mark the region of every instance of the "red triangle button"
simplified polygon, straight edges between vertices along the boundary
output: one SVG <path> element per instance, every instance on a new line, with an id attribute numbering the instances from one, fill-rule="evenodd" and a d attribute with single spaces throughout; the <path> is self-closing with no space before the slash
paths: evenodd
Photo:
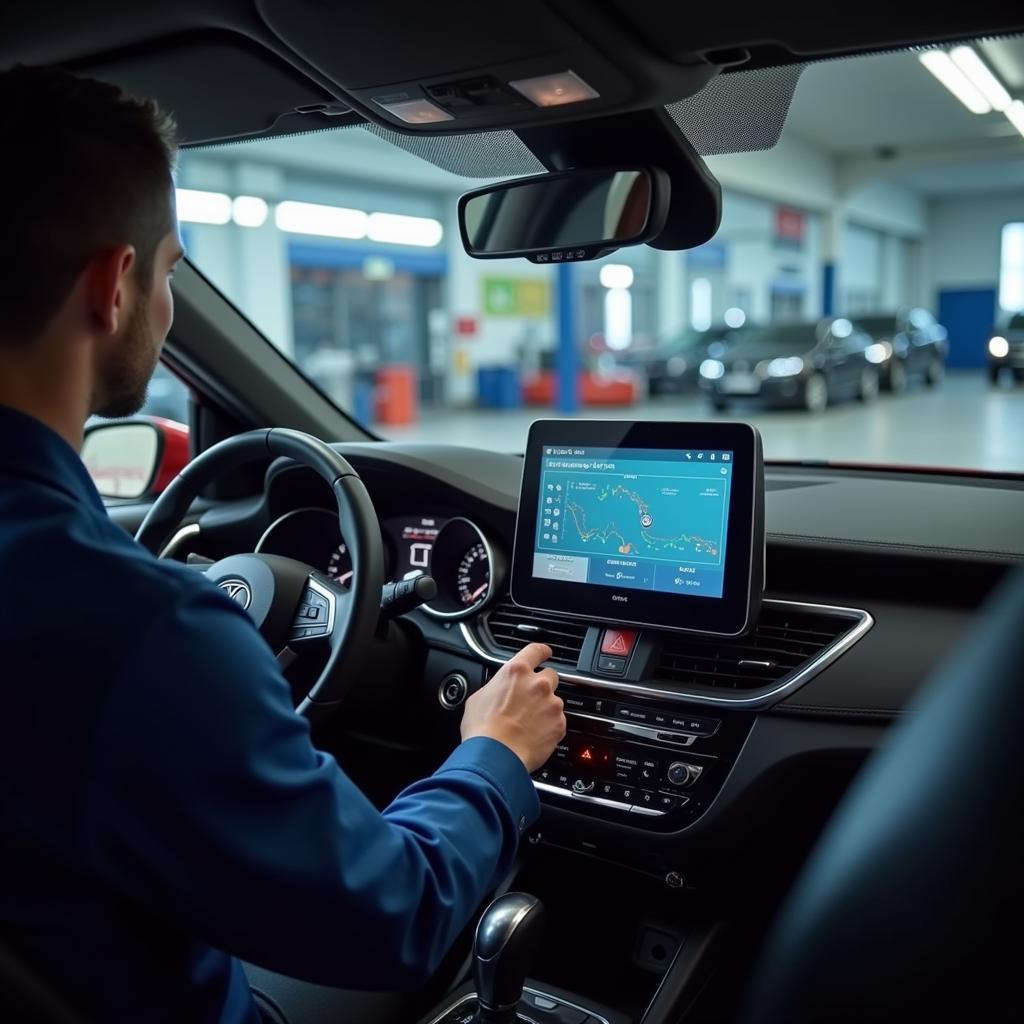
<path id="1" fill-rule="evenodd" d="M 633 648 L 637 634 L 636 630 L 626 630 L 606 629 L 604 635 L 601 647 L 601 653 L 607 655 L 628 656 Z"/>

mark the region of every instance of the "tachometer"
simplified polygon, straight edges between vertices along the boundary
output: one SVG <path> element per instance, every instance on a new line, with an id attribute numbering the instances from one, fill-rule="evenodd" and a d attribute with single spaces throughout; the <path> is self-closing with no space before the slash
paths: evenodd
<path id="1" fill-rule="evenodd" d="M 454 619 L 465 617 L 478 611 L 492 595 L 504 570 L 504 564 L 479 528 L 467 519 L 458 517 L 448 521 L 438 533 L 431 552 L 430 573 L 437 583 L 438 595 L 422 608 L 429 613 L 442 618 Z"/>
<path id="2" fill-rule="evenodd" d="M 331 553 L 327 567 L 327 573 L 330 578 L 345 586 L 350 584 L 353 573 L 353 564 L 346 545 L 343 540 Z"/>

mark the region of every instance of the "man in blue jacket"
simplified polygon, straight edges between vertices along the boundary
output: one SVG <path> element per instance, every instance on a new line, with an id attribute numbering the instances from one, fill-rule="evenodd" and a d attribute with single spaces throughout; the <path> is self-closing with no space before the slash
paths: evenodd
<path id="1" fill-rule="evenodd" d="M 554 671 L 539 666 L 552 652 L 538 643 L 524 650 L 467 702 L 461 744 L 433 776 L 408 788 L 381 814 L 327 756 L 315 750 L 273 655 L 243 611 L 201 575 L 174 563 L 158 562 L 112 523 L 77 454 L 89 415 L 128 416 L 139 408 L 172 319 L 170 277 L 182 254 L 173 206 L 173 127 L 152 103 L 129 99 L 113 87 L 48 70 L 19 68 L 0 74 L 0 193 L 5 201 L 0 280 L 0 832 L 0 941 L 29 963 L 90 1021 L 257 1023 L 258 1013 L 237 957 L 309 981 L 355 988 L 397 988 L 427 979 L 480 902 L 510 867 L 519 837 L 539 811 L 529 773 L 545 761 L 566 729 Z"/>

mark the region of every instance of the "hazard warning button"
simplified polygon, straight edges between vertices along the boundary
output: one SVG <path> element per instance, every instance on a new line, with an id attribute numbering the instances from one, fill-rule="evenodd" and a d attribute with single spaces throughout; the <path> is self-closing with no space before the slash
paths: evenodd
<path id="1" fill-rule="evenodd" d="M 601 654 L 628 658 L 634 646 L 638 631 L 632 630 L 605 629 L 600 650 Z"/>

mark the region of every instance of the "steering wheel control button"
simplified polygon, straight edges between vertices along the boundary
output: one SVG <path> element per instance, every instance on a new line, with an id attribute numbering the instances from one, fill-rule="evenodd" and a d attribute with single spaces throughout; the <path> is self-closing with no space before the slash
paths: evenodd
<path id="1" fill-rule="evenodd" d="M 638 631 L 625 629 L 609 629 L 604 631 L 600 650 L 600 654 L 627 659 L 631 653 L 635 644 Z"/>
<path id="2" fill-rule="evenodd" d="M 443 707 L 449 710 L 454 710 L 461 706 L 467 698 L 469 687 L 467 678 L 460 673 L 451 673 L 443 679 L 439 687 L 438 696 L 439 701 Z"/>
<path id="3" fill-rule="evenodd" d="M 623 657 L 615 657 L 603 655 L 599 655 L 597 665 L 598 671 L 603 674 L 612 675 L 621 675 L 625 672 L 626 664 L 626 659 Z"/>

